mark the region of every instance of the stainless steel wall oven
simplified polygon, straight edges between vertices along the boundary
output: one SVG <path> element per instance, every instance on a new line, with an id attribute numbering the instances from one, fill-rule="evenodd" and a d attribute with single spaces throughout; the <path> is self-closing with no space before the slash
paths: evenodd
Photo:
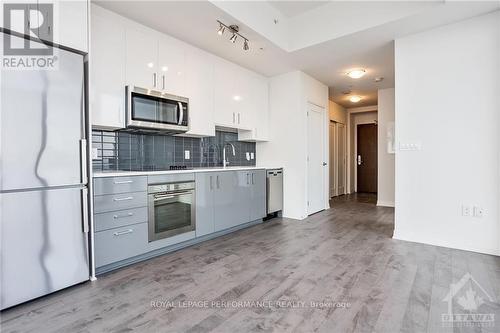
<path id="1" fill-rule="evenodd" d="M 148 237 L 150 242 L 195 230 L 195 181 L 183 182 L 148 185 L 148 194 L 149 214 L 148 218 L 149 228 Z"/>

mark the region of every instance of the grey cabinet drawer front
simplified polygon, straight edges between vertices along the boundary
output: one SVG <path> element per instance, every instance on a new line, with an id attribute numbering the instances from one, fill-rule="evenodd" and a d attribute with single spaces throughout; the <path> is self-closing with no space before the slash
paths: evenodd
<path id="1" fill-rule="evenodd" d="M 147 206 L 147 192 L 134 192 L 130 193 L 126 193 L 107 195 L 94 196 L 94 212 L 97 213 L 109 212 L 114 211 Z"/>
<path id="2" fill-rule="evenodd" d="M 94 195 L 101 195 L 123 193 L 134 192 L 147 191 L 147 176 L 135 176 L 131 177 L 120 177 L 98 178 L 94 179 Z"/>
<path id="3" fill-rule="evenodd" d="M 184 181 L 194 181 L 195 177 L 194 173 L 180 173 L 178 174 L 173 174 L 153 175 L 149 175 L 148 178 L 148 183 L 151 184 L 155 184 L 168 183 Z"/>
<path id="4" fill-rule="evenodd" d="M 99 267 L 142 254 L 147 252 L 148 236 L 148 223 L 141 223 L 99 232 L 95 232 L 95 254 L 96 266 Z"/>
<path id="5" fill-rule="evenodd" d="M 148 211 L 147 207 L 143 207 L 139 208 L 135 208 L 126 210 L 94 214 L 95 230 L 97 231 L 101 231 L 133 224 L 147 222 L 148 220 Z"/>

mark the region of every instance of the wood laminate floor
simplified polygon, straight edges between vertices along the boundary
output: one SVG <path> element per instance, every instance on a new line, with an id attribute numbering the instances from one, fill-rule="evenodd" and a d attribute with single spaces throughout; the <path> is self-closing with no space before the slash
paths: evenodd
<path id="1" fill-rule="evenodd" d="M 302 221 L 277 219 L 101 276 L 94 282 L 88 282 L 8 310 L 1 313 L 1 332 L 120 332 L 133 330 L 141 332 L 500 332 L 500 258 L 496 257 L 390 239 L 393 232 L 393 208 L 376 207 L 374 195 L 342 196 L 332 201 L 332 209 L 318 213 Z M 448 312 L 448 304 L 444 300 L 452 284 L 464 278 L 464 288 L 478 292 L 462 299 L 457 295 L 452 306 L 452 313 L 466 313 L 460 303 L 468 307 L 479 304 L 478 313 L 495 315 L 493 322 L 483 318 L 483 327 L 464 327 L 463 323 L 454 327 L 445 327 L 442 316 Z M 471 274 L 488 295 L 484 295 L 467 277 Z"/>

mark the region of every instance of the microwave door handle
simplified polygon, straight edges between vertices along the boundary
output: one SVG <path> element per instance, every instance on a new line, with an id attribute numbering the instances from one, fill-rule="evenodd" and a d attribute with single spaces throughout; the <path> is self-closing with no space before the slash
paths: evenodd
<path id="1" fill-rule="evenodd" d="M 182 125 L 183 120 L 184 116 L 184 111 L 183 106 L 181 102 L 178 102 L 179 110 L 179 118 L 178 125 Z"/>

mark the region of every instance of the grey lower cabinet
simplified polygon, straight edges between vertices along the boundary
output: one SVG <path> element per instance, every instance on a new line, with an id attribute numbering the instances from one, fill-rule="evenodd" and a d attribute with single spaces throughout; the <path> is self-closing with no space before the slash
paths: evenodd
<path id="1" fill-rule="evenodd" d="M 263 218 L 265 215 L 265 197 L 266 193 L 265 188 L 265 170 L 245 170 L 241 171 L 230 171 L 199 173 L 196 176 L 196 235 L 197 237 L 237 226 L 246 223 Z"/>

